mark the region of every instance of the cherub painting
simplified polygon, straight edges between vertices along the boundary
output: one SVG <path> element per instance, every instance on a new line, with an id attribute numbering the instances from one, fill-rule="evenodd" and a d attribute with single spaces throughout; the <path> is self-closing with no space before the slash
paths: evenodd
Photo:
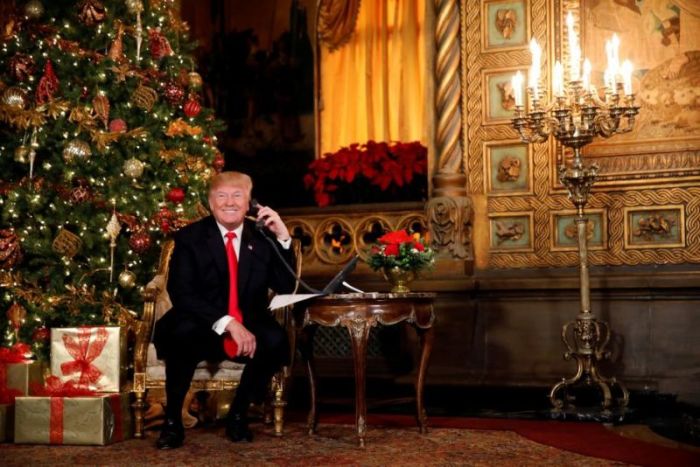
<path id="1" fill-rule="evenodd" d="M 631 133 L 615 136 L 614 141 L 634 141 L 643 138 L 660 138 L 697 136 L 700 131 L 700 33 L 700 2 L 696 0 L 583 0 L 582 8 L 584 55 L 590 59 L 599 75 L 606 66 L 605 43 L 615 33 L 620 39 L 620 59 L 631 59 L 635 69 L 633 85 L 640 111 L 635 128 Z"/>

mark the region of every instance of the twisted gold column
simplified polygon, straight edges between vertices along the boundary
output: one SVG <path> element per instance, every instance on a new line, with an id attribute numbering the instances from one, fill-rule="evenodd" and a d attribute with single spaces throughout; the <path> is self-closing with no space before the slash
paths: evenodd
<path id="1" fill-rule="evenodd" d="M 435 158 L 432 196 L 426 206 L 426 210 L 433 247 L 442 252 L 449 252 L 453 259 L 471 259 L 471 202 L 466 193 L 466 177 L 463 172 L 461 136 L 462 117 L 460 107 L 461 82 L 459 73 L 460 65 L 460 8 L 457 0 L 435 0 L 436 17 L 435 38 L 436 42 L 435 79 L 436 84 L 435 109 L 437 125 L 435 140 L 436 153 Z"/>

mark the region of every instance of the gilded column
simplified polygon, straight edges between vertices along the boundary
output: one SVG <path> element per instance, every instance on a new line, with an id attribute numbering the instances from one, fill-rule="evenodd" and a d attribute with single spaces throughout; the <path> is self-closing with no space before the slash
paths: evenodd
<path id="1" fill-rule="evenodd" d="M 460 11 L 458 0 L 434 0 L 436 16 L 435 39 L 436 43 L 435 72 L 436 93 L 435 98 L 435 118 L 437 125 L 435 132 L 435 159 L 433 165 L 433 189 L 426 210 L 433 247 L 440 251 L 441 256 L 456 259 L 472 259 L 471 237 L 472 205 L 467 195 L 462 153 L 461 134 L 462 122 L 460 107 L 461 84 L 460 75 Z"/>

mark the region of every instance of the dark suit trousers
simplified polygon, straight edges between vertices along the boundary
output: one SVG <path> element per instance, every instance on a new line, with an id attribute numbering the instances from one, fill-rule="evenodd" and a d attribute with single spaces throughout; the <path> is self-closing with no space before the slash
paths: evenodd
<path id="1" fill-rule="evenodd" d="M 193 377 L 197 364 L 202 361 L 218 362 L 229 358 L 223 350 L 223 336 L 217 334 L 210 328 L 199 321 L 182 319 L 171 330 L 170 340 L 174 343 L 165 357 L 166 369 L 166 395 L 167 399 L 166 416 L 172 420 L 180 422 L 183 402 Z M 267 393 L 267 387 L 274 373 L 289 362 L 289 346 L 286 332 L 270 315 L 244 325 L 256 338 L 256 351 L 253 358 L 237 357 L 232 360 L 246 364 L 229 413 L 245 414 L 250 402 L 260 402 Z"/>

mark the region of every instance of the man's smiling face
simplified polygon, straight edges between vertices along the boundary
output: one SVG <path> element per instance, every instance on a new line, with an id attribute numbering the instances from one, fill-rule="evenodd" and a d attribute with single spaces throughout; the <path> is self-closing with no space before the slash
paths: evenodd
<path id="1" fill-rule="evenodd" d="M 245 215 L 248 210 L 250 198 L 249 190 L 244 187 L 235 185 L 220 185 L 212 190 L 209 194 L 209 204 L 213 215 L 218 222 L 229 230 L 233 230 L 239 226 L 243 222 Z"/>

